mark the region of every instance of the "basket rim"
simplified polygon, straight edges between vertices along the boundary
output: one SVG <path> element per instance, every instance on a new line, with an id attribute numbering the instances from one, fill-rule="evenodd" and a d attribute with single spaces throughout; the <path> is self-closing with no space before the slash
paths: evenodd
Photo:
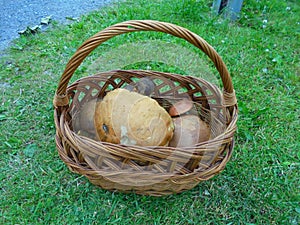
<path id="1" fill-rule="evenodd" d="M 215 88 L 216 93 L 223 94 L 219 90 L 219 88 L 204 79 L 199 77 L 187 76 L 173 73 L 157 71 L 141 70 L 113 70 L 109 71 L 106 71 L 98 73 L 88 77 L 81 78 L 68 86 L 67 91 L 68 96 L 68 89 L 74 87 L 79 83 L 85 79 L 89 79 L 92 77 L 102 77 L 103 75 L 108 76 L 113 76 L 117 72 L 125 73 L 130 72 L 137 73 L 141 73 L 145 76 L 146 75 L 153 76 L 153 71 L 157 75 L 170 75 L 177 76 L 181 78 L 186 78 L 186 80 L 192 80 L 201 81 L 214 88 Z M 187 151 L 195 146 L 199 147 L 202 145 L 207 145 L 205 146 L 214 145 L 211 143 L 221 137 L 224 138 L 224 133 L 230 133 L 235 132 L 236 128 L 236 124 L 238 117 L 238 106 L 239 105 L 235 104 L 231 106 L 232 117 L 231 115 L 230 120 L 226 125 L 226 128 L 223 133 L 205 142 L 198 143 L 195 145 L 186 147 L 184 146 L 179 148 L 183 151 Z M 109 143 L 110 142 L 95 141 L 101 143 L 105 146 L 109 147 L 110 146 L 116 146 L 133 147 L 140 151 L 147 150 L 163 149 L 168 150 L 173 149 L 177 149 L 177 147 L 163 146 L 143 146 L 119 144 Z M 65 106 L 60 109 L 62 114 L 66 113 L 69 105 Z M 228 107 L 224 101 L 220 103 L 220 107 Z M 194 101 L 193 100 L 194 104 L 200 104 Z M 210 112 L 215 118 L 214 113 Z M 71 129 L 68 131 L 73 132 Z M 56 107 L 55 110 L 59 110 Z M 75 136 L 77 134 L 74 132 Z M 226 134 L 225 138 L 228 136 Z M 224 98 L 224 91 L 223 96 Z"/>

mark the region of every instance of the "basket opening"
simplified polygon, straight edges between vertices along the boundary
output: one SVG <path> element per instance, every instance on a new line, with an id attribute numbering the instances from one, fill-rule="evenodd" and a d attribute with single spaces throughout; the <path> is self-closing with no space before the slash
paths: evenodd
<path id="1" fill-rule="evenodd" d="M 194 103 L 194 109 L 192 113 L 210 125 L 211 130 L 210 141 L 211 141 L 223 134 L 226 127 L 226 109 L 220 104 L 222 103 L 220 92 L 216 90 L 214 86 L 201 79 L 189 78 L 180 75 L 165 73 L 154 71 L 110 71 L 81 79 L 71 85 L 68 89 L 70 104 L 67 110 L 67 117 L 65 118 L 71 133 L 82 142 L 81 137 L 85 141 L 89 140 L 93 143 L 88 150 L 83 147 L 85 153 L 82 157 L 76 156 L 81 162 L 89 165 L 93 162 L 98 169 L 106 167 L 115 166 L 122 169 L 127 168 L 136 171 L 147 169 L 152 171 L 161 172 L 167 172 L 188 173 L 194 170 L 205 170 L 213 161 L 222 159 L 216 157 L 219 152 L 218 147 L 213 147 L 208 142 L 207 147 L 200 143 L 192 148 L 195 152 L 191 154 L 190 148 L 182 148 L 186 155 L 182 159 L 193 158 L 185 162 L 179 161 L 174 164 L 174 162 L 166 160 L 176 148 L 164 147 L 159 149 L 156 158 L 152 156 L 147 158 L 148 153 L 142 152 L 138 146 L 133 146 L 131 157 L 126 153 L 128 157 L 123 158 L 119 155 L 111 154 L 111 158 L 104 157 L 105 159 L 97 157 L 95 153 L 103 148 L 103 145 L 112 145 L 109 143 L 99 142 L 94 129 L 88 124 L 83 128 L 80 123 L 80 112 L 85 109 L 88 104 L 95 103 L 103 98 L 107 93 L 113 89 L 125 86 L 146 76 L 154 80 L 156 86 L 154 91 L 150 97 L 154 99 L 163 107 L 168 111 L 174 102 L 187 97 L 191 99 Z M 146 147 L 147 151 L 154 151 L 154 147 Z M 70 157 L 74 157 L 77 153 L 73 151 Z M 86 161 L 87 154 L 89 157 L 89 162 Z M 210 151 L 205 150 L 210 147 Z M 140 152 L 137 157 L 136 152 Z M 99 143 L 101 147 L 97 146 Z"/>

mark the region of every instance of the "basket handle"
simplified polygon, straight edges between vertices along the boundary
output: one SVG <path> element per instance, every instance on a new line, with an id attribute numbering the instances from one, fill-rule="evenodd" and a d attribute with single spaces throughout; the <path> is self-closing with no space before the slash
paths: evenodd
<path id="1" fill-rule="evenodd" d="M 216 51 L 203 39 L 196 34 L 182 27 L 169 23 L 151 20 L 132 20 L 113 25 L 99 32 L 87 40 L 80 46 L 67 64 L 59 82 L 53 102 L 55 107 L 66 106 L 70 103 L 66 92 L 68 84 L 73 74 L 85 58 L 97 47 L 104 42 L 115 36 L 126 33 L 140 31 L 154 31 L 163 32 L 186 40 L 204 52 L 213 62 L 221 77 L 224 88 L 223 93 L 225 106 L 232 106 L 236 104 L 236 98 L 231 78 L 226 66 Z"/>

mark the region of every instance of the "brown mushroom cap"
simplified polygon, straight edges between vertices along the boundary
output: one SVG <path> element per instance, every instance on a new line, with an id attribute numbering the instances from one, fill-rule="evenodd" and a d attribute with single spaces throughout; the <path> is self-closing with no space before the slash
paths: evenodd
<path id="1" fill-rule="evenodd" d="M 108 93 L 101 102 L 97 103 L 95 114 L 95 126 L 100 140 L 108 142 L 125 144 L 129 145 L 152 146 L 164 146 L 168 144 L 172 137 L 174 128 L 172 119 L 165 109 L 162 107 L 154 100 L 149 97 L 123 89 L 119 88 Z"/>
<path id="2" fill-rule="evenodd" d="M 93 117 L 94 118 L 95 111 L 96 101 L 88 101 L 83 105 L 81 110 L 79 116 L 80 125 L 82 130 L 86 130 L 86 131 L 95 133 L 94 121 Z"/>
<path id="3" fill-rule="evenodd" d="M 210 134 L 210 129 L 208 125 L 208 124 L 201 120 L 198 116 L 192 115 L 185 115 L 179 117 L 173 118 L 174 126 L 175 127 L 173 137 L 170 142 L 168 146 L 175 147 L 187 147 L 195 145 L 195 144 L 209 140 Z"/>
<path id="4" fill-rule="evenodd" d="M 76 133 L 93 139 L 97 139 L 96 136 L 96 132 L 94 124 L 94 118 L 96 102 L 96 99 L 85 102 L 78 111 L 76 111 L 72 117 L 72 123 L 73 129 Z"/>
<path id="5" fill-rule="evenodd" d="M 144 77 L 139 80 L 139 81 L 135 83 L 131 83 L 127 85 L 124 89 L 126 89 L 130 91 L 133 91 L 139 93 L 143 95 L 150 96 L 152 92 L 153 92 L 155 88 L 155 84 L 154 83 L 151 79 L 147 77 Z"/>
<path id="6" fill-rule="evenodd" d="M 193 108 L 193 101 L 190 100 L 185 98 L 186 99 L 183 99 L 177 102 L 171 106 L 169 110 L 169 114 L 172 116 L 177 116 L 183 114 L 187 112 Z"/>

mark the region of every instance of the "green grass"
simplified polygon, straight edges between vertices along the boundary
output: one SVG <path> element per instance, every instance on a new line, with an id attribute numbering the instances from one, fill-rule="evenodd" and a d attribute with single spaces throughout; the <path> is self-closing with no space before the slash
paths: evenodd
<path id="1" fill-rule="evenodd" d="M 245 1 L 241 18 L 234 23 L 213 15 L 210 10 L 211 2 L 202 0 L 178 1 L 138 0 L 122 2 L 82 17 L 78 22 L 63 26 L 54 22 L 48 31 L 32 36 L 19 38 L 5 56 L 0 59 L 0 177 L 1 181 L 0 198 L 0 224 L 249 224 L 300 224 L 299 170 L 300 150 L 300 70 L 299 66 L 300 8 L 299 1 L 257 1 L 253 0 Z M 59 158 L 55 148 L 52 100 L 59 79 L 67 62 L 80 44 L 90 36 L 108 26 L 128 19 L 152 19 L 175 23 L 187 28 L 203 37 L 219 52 L 232 75 L 240 109 L 235 149 L 231 160 L 222 173 L 190 190 L 180 194 L 159 198 L 119 193 L 112 193 L 93 186 L 84 177 L 71 173 Z M 159 38 L 189 46 L 188 44 L 166 35 L 153 33 L 119 36 L 100 46 L 83 64 L 77 71 L 73 80 L 86 75 L 87 68 L 97 57 L 106 51 L 127 42 L 152 38 Z"/>

